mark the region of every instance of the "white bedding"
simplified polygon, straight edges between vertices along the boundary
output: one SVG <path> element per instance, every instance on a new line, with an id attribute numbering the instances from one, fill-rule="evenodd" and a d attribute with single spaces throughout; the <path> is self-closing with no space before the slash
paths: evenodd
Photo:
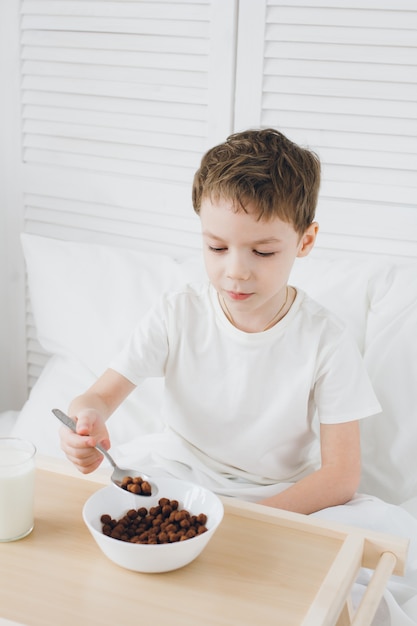
<path id="1" fill-rule="evenodd" d="M 161 291 L 202 274 L 201 260 L 197 258 L 179 262 L 169 257 L 98 245 L 53 240 L 24 234 L 22 240 L 27 267 L 32 307 L 40 343 L 51 356 L 29 399 L 18 416 L 12 413 L 0 417 L 0 433 L 31 438 L 41 453 L 61 457 L 57 433 L 59 425 L 50 410 L 55 406 L 66 409 L 71 398 L 80 392 L 102 372 L 124 342 L 139 315 L 143 314 Z M 417 539 L 417 312 L 417 263 L 393 264 L 387 261 L 367 259 L 320 258 L 314 255 L 296 263 L 291 280 L 345 320 L 358 342 L 383 409 L 382 415 L 362 421 L 363 473 L 361 492 L 372 494 L 394 505 L 402 505 L 403 513 L 394 524 L 391 512 L 399 507 L 382 508 L 386 529 L 403 534 L 414 533 L 413 541 Z M 109 425 L 114 453 L 120 454 L 124 443 L 138 436 L 162 431 L 159 413 L 163 380 L 153 379 L 132 395 L 110 420 Z M 410 573 L 406 582 L 393 580 L 375 624 L 397 626 L 417 625 L 417 549 L 413 544 L 410 554 Z M 363 585 L 359 582 L 356 593 L 362 594 Z"/>

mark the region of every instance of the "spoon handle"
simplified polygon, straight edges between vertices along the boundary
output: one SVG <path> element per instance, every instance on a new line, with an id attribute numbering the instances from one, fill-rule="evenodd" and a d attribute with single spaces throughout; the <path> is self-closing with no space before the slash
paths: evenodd
<path id="1" fill-rule="evenodd" d="M 117 466 L 115 462 L 112 457 L 102 445 L 98 443 L 98 444 L 95 445 L 95 448 L 104 455 L 107 460 L 109 461 L 113 468 L 117 468 Z"/>
<path id="2" fill-rule="evenodd" d="M 52 409 L 52 413 L 67 427 L 74 432 L 76 432 L 76 423 L 67 415 L 59 409 L 55 408 L 56 409 Z M 100 444 L 96 444 L 95 447 L 98 450 L 104 455 L 114 468 L 117 467 L 114 460 L 111 456 Z"/>
<path id="3" fill-rule="evenodd" d="M 52 413 L 66 426 L 71 430 L 76 433 L 76 423 L 67 415 L 62 411 L 59 409 L 54 408 L 56 409 L 52 409 Z"/>

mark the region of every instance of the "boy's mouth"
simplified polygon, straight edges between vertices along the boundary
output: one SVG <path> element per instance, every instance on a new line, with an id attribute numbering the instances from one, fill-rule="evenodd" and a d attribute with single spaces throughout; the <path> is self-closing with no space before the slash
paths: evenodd
<path id="1" fill-rule="evenodd" d="M 240 301 L 248 299 L 252 294 L 253 293 L 247 293 L 231 291 L 226 291 L 227 296 L 231 299 L 236 301 Z"/>

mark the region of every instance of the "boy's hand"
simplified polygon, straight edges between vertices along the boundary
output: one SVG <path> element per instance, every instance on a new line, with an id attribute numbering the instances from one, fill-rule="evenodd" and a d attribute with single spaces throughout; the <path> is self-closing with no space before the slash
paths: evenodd
<path id="1" fill-rule="evenodd" d="M 85 474 L 92 472 L 100 465 L 103 459 L 103 455 L 93 447 L 99 442 L 106 450 L 110 448 L 110 441 L 105 421 L 95 409 L 81 409 L 76 416 L 70 416 L 76 423 L 76 433 L 72 432 L 69 428 L 62 426 L 59 432 L 61 447 L 67 457 L 77 468 L 81 472 Z"/>

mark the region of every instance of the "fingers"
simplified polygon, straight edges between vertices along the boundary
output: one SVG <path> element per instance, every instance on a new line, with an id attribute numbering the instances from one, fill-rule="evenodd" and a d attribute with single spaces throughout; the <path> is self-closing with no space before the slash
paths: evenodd
<path id="1" fill-rule="evenodd" d="M 86 449 L 81 453 L 79 450 L 74 454 L 71 449 L 67 450 L 62 446 L 61 446 L 65 453 L 67 457 L 81 473 L 86 474 L 90 473 L 97 469 L 100 465 L 103 459 L 103 457 L 98 451 L 93 448 Z"/>
<path id="2" fill-rule="evenodd" d="M 103 455 L 93 447 L 100 442 L 107 450 L 110 446 L 110 443 L 105 423 L 96 411 L 88 410 L 80 412 L 76 419 L 76 433 L 75 433 L 63 425 L 59 432 L 61 447 L 66 456 L 77 468 L 81 472 L 86 474 L 96 470 L 103 460 Z"/>
<path id="3" fill-rule="evenodd" d="M 74 433 L 64 426 L 62 426 L 59 431 L 61 448 L 68 459 L 83 473 L 89 473 L 95 469 L 100 465 L 103 456 L 93 447 L 91 445 L 90 437 L 84 437 Z"/>

